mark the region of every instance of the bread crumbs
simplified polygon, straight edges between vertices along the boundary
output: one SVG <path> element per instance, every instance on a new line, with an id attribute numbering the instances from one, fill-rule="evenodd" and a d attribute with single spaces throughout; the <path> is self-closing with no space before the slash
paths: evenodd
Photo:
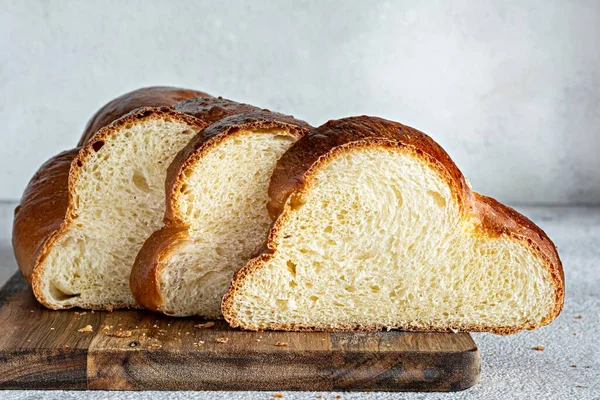
<path id="1" fill-rule="evenodd" d="M 214 322 L 210 321 L 208 322 L 194 325 L 194 328 L 203 329 L 210 328 L 214 326 L 215 325 Z"/>
<path id="2" fill-rule="evenodd" d="M 545 349 L 545 347 L 541 346 L 535 346 L 534 345 L 533 350 L 540 351 L 544 351 Z"/>
<path id="3" fill-rule="evenodd" d="M 280 347 L 286 347 L 290 345 L 286 342 L 277 342 L 276 341 L 275 346 Z"/>
<path id="4" fill-rule="evenodd" d="M 582 319 L 582 315 L 580 314 L 575 317 L 577 319 Z"/>
<path id="5" fill-rule="evenodd" d="M 118 331 L 110 334 L 106 334 L 109 336 L 119 338 L 128 338 L 132 336 L 132 331 L 128 330 L 124 331 Z"/>
<path id="6" fill-rule="evenodd" d="M 283 395 L 280 393 L 276 393 L 272 396 L 275 398 L 283 398 Z"/>
<path id="7" fill-rule="evenodd" d="M 93 332 L 93 327 L 90 325 L 86 325 L 86 326 L 78 330 L 78 332 L 84 333 L 88 333 Z"/>
<path id="8" fill-rule="evenodd" d="M 229 340 L 229 338 L 225 337 L 221 338 L 217 338 L 216 341 L 218 343 L 227 343 Z"/>

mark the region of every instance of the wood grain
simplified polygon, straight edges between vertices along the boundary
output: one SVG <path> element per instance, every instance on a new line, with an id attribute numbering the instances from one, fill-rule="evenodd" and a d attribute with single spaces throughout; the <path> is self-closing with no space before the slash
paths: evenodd
<path id="1" fill-rule="evenodd" d="M 202 329 L 193 326 L 207 321 L 192 318 L 178 319 L 141 311 L 92 312 L 88 311 L 52 311 L 44 309 L 34 299 L 30 289 L 20 275 L 15 275 L 0 292 L 0 322 L 6 331 L 0 338 L 0 388 L 25 389 L 173 390 L 301 390 L 326 391 L 330 390 L 447 391 L 463 390 L 475 384 L 479 375 L 480 363 L 478 349 L 469 334 L 388 332 L 361 333 L 345 332 L 250 332 L 231 329 L 224 321 L 216 321 L 213 327 Z M 88 324 L 94 329 L 92 333 L 77 332 Z"/>

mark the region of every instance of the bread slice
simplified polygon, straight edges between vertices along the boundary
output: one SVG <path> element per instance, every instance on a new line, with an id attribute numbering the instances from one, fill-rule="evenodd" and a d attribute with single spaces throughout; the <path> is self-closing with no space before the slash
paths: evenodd
<path id="1" fill-rule="evenodd" d="M 564 280 L 561 262 L 555 247 L 543 231 L 522 215 L 490 198 L 473 192 L 464 177 L 443 149 L 424 133 L 398 123 L 371 117 L 353 117 L 329 122 L 311 132 L 288 150 L 278 163 L 269 187 L 269 209 L 275 220 L 263 250 L 235 274 L 222 306 L 224 317 L 232 326 L 252 330 L 271 329 L 294 330 L 376 330 L 380 328 L 425 331 L 485 331 L 506 334 L 539 327 L 552 321 L 561 312 L 564 296 Z"/>
<path id="2" fill-rule="evenodd" d="M 84 131 L 78 144 L 79 147 L 83 146 L 89 142 L 93 136 L 99 129 L 138 108 L 145 107 L 171 107 L 186 99 L 200 97 L 213 97 L 203 92 L 187 89 L 173 87 L 155 86 L 151 87 L 142 88 L 129 92 L 110 101 L 97 111 L 88 122 Z"/>
<path id="3" fill-rule="evenodd" d="M 269 228 L 270 220 L 266 207 L 268 183 L 276 161 L 308 128 L 307 124 L 294 118 L 264 110 L 227 117 L 208 127 L 191 141 L 177 156 L 169 168 L 167 176 L 167 204 L 164 227 L 151 236 L 140 251 L 131 274 L 131 289 L 138 303 L 148 309 L 176 316 L 197 315 L 213 318 L 221 317 L 220 308 L 222 297 L 235 270 L 244 265 L 257 246 L 261 244 Z"/>
<path id="4" fill-rule="evenodd" d="M 20 206 L 16 208 L 13 235 L 13 245 L 20 269 L 31 284 L 36 298 L 47 307 L 57 309 L 79 306 L 84 308 L 107 309 L 137 306 L 129 288 L 129 274 L 138 251 L 149 235 L 160 227 L 165 208 L 164 184 L 167 168 L 176 154 L 200 131 L 220 116 L 233 111 L 237 105 L 241 109 L 256 108 L 223 99 L 204 98 L 195 102 L 195 106 L 186 110 L 195 113 L 199 118 L 168 108 L 144 108 L 135 110 L 96 132 L 84 147 L 65 152 L 47 162 L 34 176 L 25 192 Z"/>

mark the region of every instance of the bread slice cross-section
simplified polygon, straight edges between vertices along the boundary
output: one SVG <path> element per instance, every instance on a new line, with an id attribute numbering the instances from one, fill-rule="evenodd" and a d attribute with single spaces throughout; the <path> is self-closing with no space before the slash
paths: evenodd
<path id="1" fill-rule="evenodd" d="M 151 236 L 140 251 L 131 274 L 131 289 L 138 303 L 146 308 L 175 316 L 198 315 L 211 318 L 221 317 L 221 300 L 235 270 L 244 265 L 258 245 L 262 243 L 271 223 L 266 207 L 268 183 L 278 158 L 307 131 L 309 125 L 294 118 L 265 110 L 247 112 L 225 118 L 208 127 L 191 141 L 176 157 L 169 169 L 166 182 L 167 202 L 164 227 Z"/>
<path id="2" fill-rule="evenodd" d="M 218 98 L 202 98 L 191 103 L 186 101 L 182 112 L 165 107 L 136 109 L 97 131 L 90 139 L 84 140 L 86 146 L 62 153 L 44 164 L 31 180 L 15 213 L 13 245 L 19 266 L 26 279 L 31 282 L 35 297 L 48 308 L 59 309 L 77 306 L 94 309 L 108 309 L 137 306 L 129 288 L 129 275 L 139 249 L 151 233 L 160 227 L 165 208 L 164 185 L 167 169 L 176 154 L 201 130 L 236 107 L 246 109 L 254 107 Z"/>
<path id="3" fill-rule="evenodd" d="M 330 122 L 312 131 L 288 150 L 277 164 L 269 189 L 269 209 L 275 220 L 262 251 L 235 274 L 222 305 L 223 316 L 233 326 L 252 330 L 271 329 L 294 330 L 376 330 L 380 328 L 427 331 L 485 331 L 506 334 L 539 327 L 552 321 L 561 312 L 564 296 L 564 280 L 562 266 L 556 248 L 543 231 L 522 215 L 492 199 L 473 192 L 464 177 L 443 149 L 425 134 L 401 124 L 373 117 L 353 117 Z"/>

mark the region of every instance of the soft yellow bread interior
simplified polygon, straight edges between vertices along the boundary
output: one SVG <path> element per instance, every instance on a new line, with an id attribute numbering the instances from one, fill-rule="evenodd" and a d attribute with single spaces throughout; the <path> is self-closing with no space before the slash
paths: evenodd
<path id="1" fill-rule="evenodd" d="M 44 297 L 55 308 L 78 306 L 93 308 L 105 308 L 135 306 L 135 302 L 129 288 L 129 274 L 138 251 L 149 235 L 161 225 L 165 207 L 164 185 L 167 168 L 175 155 L 197 132 L 199 128 L 169 118 L 153 115 L 121 127 L 102 143 L 96 143 L 90 157 L 82 163 L 78 177 L 73 187 L 74 219 L 65 234 L 60 237 L 42 262 L 41 274 L 37 281 Z"/>
<path id="2" fill-rule="evenodd" d="M 207 149 L 198 161 L 187 170 L 184 185 L 176 200 L 178 209 L 189 228 L 190 240 L 177 246 L 164 260 L 159 272 L 159 286 L 163 301 L 161 311 L 173 315 L 199 315 L 213 318 L 221 316 L 220 306 L 222 297 L 228 286 L 234 272 L 248 260 L 253 252 L 264 240 L 271 221 L 266 208 L 268 184 L 277 160 L 296 140 L 295 136 L 282 130 L 255 131 L 241 131 L 227 137 Z"/>
<path id="3" fill-rule="evenodd" d="M 554 295 L 551 277 L 542 260 L 528 247 L 503 235 L 494 239 L 476 228 L 479 221 L 463 217 L 449 186 L 436 170 L 417 156 L 401 149 L 369 147 L 343 152 L 317 169 L 305 196 L 291 203 L 292 209 L 275 238 L 276 251 L 271 260 L 248 269 L 232 291 L 231 310 L 226 315 L 229 321 L 249 329 L 306 327 L 319 329 L 338 328 L 398 328 L 422 330 L 437 329 L 472 330 L 476 327 L 536 326 L 552 310 Z"/>

